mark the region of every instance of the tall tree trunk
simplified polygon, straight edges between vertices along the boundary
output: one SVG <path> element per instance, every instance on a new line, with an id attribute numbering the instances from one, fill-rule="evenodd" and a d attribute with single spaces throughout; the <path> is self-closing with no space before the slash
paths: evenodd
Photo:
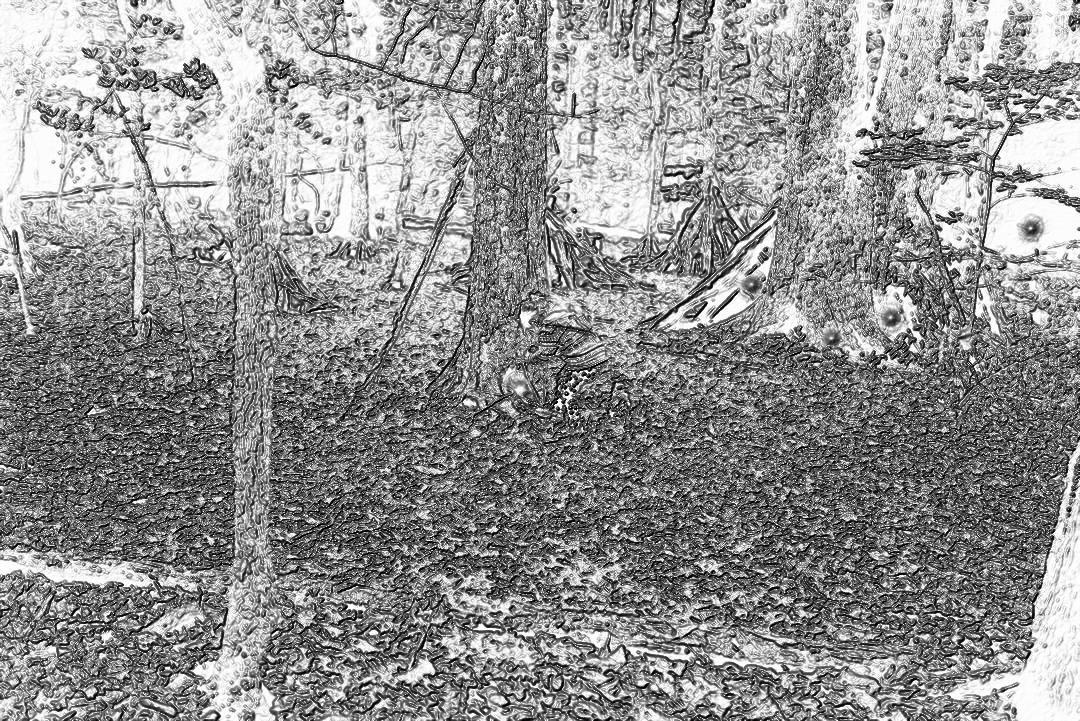
<path id="1" fill-rule="evenodd" d="M 349 164 L 351 176 L 350 195 L 351 210 L 349 232 L 359 250 L 370 242 L 370 209 L 367 159 L 366 126 L 362 109 L 359 102 L 350 99 L 349 104 L 348 132 L 350 133 L 349 154 Z"/>
<path id="2" fill-rule="evenodd" d="M 150 318 L 145 298 L 146 258 L 146 239 L 150 224 L 150 210 L 152 203 L 150 181 L 143 164 L 137 156 L 134 160 L 135 172 L 135 190 L 136 208 L 132 238 L 132 326 L 136 342 L 144 342 L 148 338 L 150 331 Z M 144 158 L 148 150 L 142 131 L 144 116 L 142 100 L 136 95 L 132 101 L 131 109 L 135 125 L 140 129 L 133 141 L 139 144 Z"/>
<path id="3" fill-rule="evenodd" d="M 1080 443 L 1070 458 L 1055 534 L 1047 558 L 1044 577 L 1035 602 L 1032 630 L 1034 645 L 1019 680 L 1012 702 L 1017 712 L 1017 721 L 1071 721 L 1080 718 L 1080 514 L 1077 507 L 1077 465 L 1080 460 Z M 1053 60 L 1064 62 L 1080 62 L 1080 19 L 1075 5 L 1060 2 L 1040 4 L 1031 3 L 1026 10 L 1034 10 L 1039 22 L 1027 43 L 1029 60 L 1045 67 L 1053 54 Z M 1012 12 L 1005 25 L 1016 24 Z M 1038 18 L 1039 13 L 1050 14 L 1049 18 Z"/>
<path id="4" fill-rule="evenodd" d="M 234 534 L 232 575 L 221 653 L 216 665 L 216 694 L 212 701 L 224 721 L 247 717 L 259 701 L 259 665 L 277 618 L 272 594 L 274 577 L 269 544 L 269 514 L 271 498 L 272 391 L 277 338 L 275 285 L 272 263 L 280 244 L 284 206 L 284 139 L 288 131 L 279 107 L 272 104 L 265 86 L 265 57 L 256 49 L 274 41 L 265 24 L 266 14 L 254 7 L 234 17 L 232 3 L 204 0 L 172 3 L 185 34 L 218 77 L 224 110 L 222 121 L 230 134 L 227 183 L 233 232 L 234 290 L 232 424 L 234 483 Z"/>
<path id="5" fill-rule="evenodd" d="M 394 224 L 394 236 L 396 247 L 391 276 L 388 280 L 388 284 L 395 289 L 403 288 L 409 259 L 412 254 L 412 249 L 407 241 L 408 234 L 404 226 L 405 215 L 412 213 L 412 183 L 415 170 L 415 160 L 419 128 L 423 115 L 422 107 L 416 107 L 407 121 L 395 113 L 393 120 L 402 165 L 395 205 Z"/>
<path id="6" fill-rule="evenodd" d="M 11 256 L 13 272 L 15 278 L 21 311 L 23 315 L 25 331 L 26 335 L 37 335 L 37 328 L 33 321 L 29 305 L 21 245 L 21 239 L 19 235 L 19 231 L 13 228 L 9 228 L 7 223 L 0 222 Z"/>
<path id="7" fill-rule="evenodd" d="M 26 275 L 33 275 L 33 259 L 22 231 L 21 177 L 26 156 L 25 144 L 29 129 L 30 115 L 33 99 L 25 95 L 21 98 L 11 99 L 0 105 L 0 231 L 11 254 L 12 268 L 16 282 L 26 335 L 36 335 L 37 328 L 32 319 L 26 287 Z M 10 75 L 3 75 L 0 79 L 8 82 Z"/>
<path id="8" fill-rule="evenodd" d="M 225 709 L 250 707 L 258 683 L 258 664 L 274 624 L 272 593 L 273 576 L 268 533 L 269 527 L 272 419 L 272 392 L 276 344 L 275 291 L 271 260 L 278 249 L 284 200 L 282 149 L 278 147 L 286 128 L 261 91 L 248 104 L 235 129 L 230 154 L 230 203 L 236 230 L 232 249 L 235 261 L 234 364 L 232 424 L 235 499 L 233 582 L 229 592 L 228 617 L 223 638 L 219 699 L 226 695 Z"/>
<path id="9" fill-rule="evenodd" d="M 143 208 L 137 215 L 137 219 L 132 230 L 131 262 L 132 266 L 132 290 L 131 294 L 132 310 L 132 329 L 136 342 L 142 343 L 148 339 L 150 332 L 150 318 L 145 298 L 147 214 Z"/>
<path id="10" fill-rule="evenodd" d="M 649 152 L 650 190 L 645 232 L 639 252 L 646 258 L 653 256 L 659 251 L 659 223 L 662 200 L 661 188 L 663 181 L 667 150 L 667 136 L 665 95 L 658 70 L 654 68 L 650 74 L 650 86 L 652 105 L 652 126 L 650 135 Z"/>
<path id="11" fill-rule="evenodd" d="M 548 122 L 545 116 L 547 94 L 546 31 L 550 12 L 547 0 L 499 0 L 488 5 L 486 27 L 498 29 L 479 76 L 479 94 L 491 100 L 481 100 L 474 141 L 475 216 L 470 260 L 470 283 L 460 345 L 451 364 L 465 391 L 482 401 L 499 395 L 498 375 L 523 354 L 527 342 L 518 322 L 523 300 L 545 286 L 544 220 Z"/>
<path id="12" fill-rule="evenodd" d="M 866 29 L 857 27 L 857 4 L 852 1 L 807 0 L 798 17 L 795 43 L 805 54 L 797 72 L 798 95 L 793 105 L 783 189 L 777 228 L 775 258 L 769 283 L 774 302 L 795 315 L 809 333 L 837 330 L 842 343 L 856 345 L 884 338 L 875 313 L 875 291 L 881 291 L 896 278 L 891 258 L 896 241 L 891 228 L 908 203 L 899 191 L 897 172 L 879 168 L 862 174 L 855 171 L 851 162 L 859 157 L 854 133 L 875 121 L 881 130 L 908 130 L 924 97 L 921 92 L 937 75 L 944 24 L 952 15 L 951 5 L 918 0 L 905 7 L 901 16 L 886 18 L 894 52 L 885 56 L 875 72 L 866 66 L 872 50 L 862 46 Z"/>
<path id="13" fill-rule="evenodd" d="M 1080 454 L 1079 444 L 1069 462 L 1064 495 L 1052 546 L 1047 560 L 1044 579 L 1035 604 L 1035 616 L 1032 631 L 1034 646 L 1022 672 L 1012 702 L 1017 711 L 1017 721 L 1073 721 L 1080 718 L 1080 596 L 1080 518 L 1076 506 L 1076 467 Z"/>

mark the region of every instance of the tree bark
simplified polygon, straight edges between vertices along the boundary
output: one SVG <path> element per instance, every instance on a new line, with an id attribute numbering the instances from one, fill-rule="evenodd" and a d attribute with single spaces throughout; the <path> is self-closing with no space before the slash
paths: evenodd
<path id="1" fill-rule="evenodd" d="M 12 260 L 13 273 L 15 278 L 20 305 L 23 316 L 26 335 L 37 335 L 37 328 L 33 321 L 28 299 L 21 246 L 21 240 L 18 230 L 9 227 L 6 223 L 0 222 L 8 245 Z"/>
<path id="2" fill-rule="evenodd" d="M 1035 604 L 1035 616 L 1032 631 L 1034 646 L 1022 672 L 1012 702 L 1017 711 L 1017 721 L 1071 721 L 1080 718 L 1080 625 L 1080 519 L 1076 507 L 1076 467 L 1080 454 L 1079 444 L 1070 459 L 1058 523 L 1046 565 L 1045 576 Z"/>
<path id="3" fill-rule="evenodd" d="M 1035 602 L 1032 630 L 1034 645 L 1021 674 L 1012 701 L 1017 713 L 1017 721 L 1070 721 L 1080 718 L 1080 515 L 1077 511 L 1077 465 L 1080 460 L 1080 443 L 1070 457 L 1055 534 L 1047 558 L 1044 577 Z M 1036 32 L 1027 38 L 1026 46 L 1014 47 L 1012 51 L 1044 67 L 1052 59 L 1062 62 L 1080 61 L 1080 33 L 1072 29 L 1079 22 L 1074 5 L 1063 3 L 1033 4 L 1024 9 L 1053 15 L 1048 22 L 1036 23 Z M 1005 25 L 1018 24 L 1011 11 Z M 1006 59 L 999 49 L 998 60 Z M 1009 35 L 1005 28 L 1002 35 Z"/>
<path id="4" fill-rule="evenodd" d="M 134 160 L 135 172 L 135 194 L 136 200 L 135 225 L 132 236 L 132 325 L 136 342 L 146 342 L 150 332 L 150 319 L 145 297 L 146 257 L 146 236 L 150 221 L 149 210 L 153 203 L 151 196 L 150 181 L 143 164 L 137 156 Z M 131 140 L 141 146 L 141 152 L 144 158 L 148 150 L 142 131 L 144 120 L 143 104 L 137 95 L 133 98 L 131 110 L 139 132 Z"/>
<path id="5" fill-rule="evenodd" d="M 234 367 L 232 425 L 235 496 L 233 582 L 229 592 L 228 616 L 223 641 L 219 697 L 228 696 L 224 707 L 249 706 L 258 682 L 258 663 L 273 627 L 272 570 L 268 533 L 269 527 L 272 419 L 272 395 L 277 331 L 275 317 L 276 308 L 272 258 L 278 249 L 284 200 L 283 184 L 283 153 L 278 146 L 286 128 L 261 91 L 249 103 L 234 132 L 230 155 L 230 204 L 236 228 L 232 249 L 235 264 Z"/>
<path id="6" fill-rule="evenodd" d="M 545 287 L 544 220 L 548 122 L 545 116 L 547 95 L 547 24 L 550 13 L 547 0 L 502 0 L 488 5 L 486 26 L 498 29 L 479 75 L 479 94 L 492 100 L 481 101 L 473 145 L 475 192 L 474 230 L 470 258 L 470 283 L 460 344 L 451 363 L 465 392 L 482 401 L 499 396 L 498 375 L 525 352 L 527 338 L 517 322 L 524 299 Z"/>
<path id="7" fill-rule="evenodd" d="M 370 209 L 366 141 L 366 127 L 362 110 L 359 103 L 350 99 L 348 131 L 350 135 L 349 154 L 349 162 L 351 177 L 350 195 L 351 211 L 349 232 L 358 248 L 363 248 L 370 240 Z"/>
<path id="8" fill-rule="evenodd" d="M 34 335 L 38 332 L 30 309 L 26 285 L 26 276 L 34 274 L 33 259 L 22 231 L 22 202 L 20 198 L 21 180 L 26 154 L 25 144 L 29 129 L 30 115 L 33 99 L 24 96 L 22 100 L 10 100 L 0 108 L 0 156 L 4 161 L 0 170 L 0 228 L 11 254 L 12 269 L 16 282 L 26 335 Z M 2 79 L 7 82 L 11 77 L 5 74 Z"/>
<path id="9" fill-rule="evenodd" d="M 813 336 L 831 328 L 840 332 L 841 343 L 859 345 L 885 337 L 876 317 L 874 296 L 896 279 L 891 257 L 896 241 L 892 229 L 899 214 L 907 212 L 907 201 L 899 191 L 899 173 L 881 167 L 857 174 L 851 162 L 859 157 L 854 132 L 875 122 L 880 130 L 908 130 L 925 98 L 923 88 L 937 79 L 943 24 L 951 18 L 952 5 L 921 0 L 906 8 L 904 16 L 888 18 L 888 34 L 894 52 L 886 54 L 876 72 L 866 66 L 871 53 L 859 48 L 866 29 L 857 26 L 857 4 L 849 0 L 834 3 L 821 0 L 808 0 L 797 20 L 795 45 L 805 53 L 798 67 L 781 203 L 779 211 L 775 257 L 769 283 L 774 309 L 787 306 Z"/>
<path id="10" fill-rule="evenodd" d="M 405 216 L 412 213 L 412 183 L 415 167 L 414 163 L 420 123 L 423 118 L 422 105 L 414 109 L 408 121 L 395 114 L 394 119 L 395 130 L 402 163 L 394 214 L 394 240 L 396 248 L 391 277 L 387 284 L 396 289 L 404 288 L 404 280 L 412 250 L 404 224 Z"/>
<path id="11" fill-rule="evenodd" d="M 146 243 L 147 215 L 144 210 L 138 214 L 135 226 L 132 231 L 132 328 L 136 342 L 142 343 L 148 339 L 150 332 L 149 316 L 145 298 L 146 254 Z"/>
<path id="12" fill-rule="evenodd" d="M 659 71 L 654 68 L 650 74 L 650 85 L 652 104 L 652 126 L 649 145 L 650 193 L 645 232 L 640 252 L 644 258 L 650 258 L 659 251 L 659 223 L 662 200 L 661 188 L 663 181 L 667 150 L 666 106 L 663 86 L 660 81 Z"/>

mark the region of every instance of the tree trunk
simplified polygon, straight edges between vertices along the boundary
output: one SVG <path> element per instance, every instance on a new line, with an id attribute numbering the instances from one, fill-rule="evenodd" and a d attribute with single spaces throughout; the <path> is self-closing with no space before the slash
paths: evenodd
<path id="1" fill-rule="evenodd" d="M 150 182 L 143 164 L 136 156 L 134 160 L 135 174 L 135 197 L 136 201 L 135 224 L 132 236 L 132 327 L 136 342 L 146 342 L 150 332 L 150 318 L 145 298 L 146 256 L 146 236 L 150 223 L 150 215 L 149 210 L 153 202 L 151 197 Z M 139 144 L 144 158 L 148 150 L 142 131 L 144 120 L 143 104 L 136 94 L 131 109 L 135 123 L 139 131 L 132 141 Z"/>
<path id="2" fill-rule="evenodd" d="M 37 328 L 33 321 L 28 299 L 20 238 L 18 230 L 11 228 L 5 223 L 0 222 L 11 254 L 13 272 L 16 282 L 20 305 L 24 321 L 26 335 L 37 335 Z"/>
<path id="3" fill-rule="evenodd" d="M 362 110 L 359 103 L 350 99 L 348 130 L 350 134 L 349 155 L 349 164 L 351 176 L 350 195 L 351 210 L 349 232 L 358 248 L 362 249 L 370 240 L 370 212 L 366 141 L 366 127 Z"/>
<path id="4" fill-rule="evenodd" d="M 0 230 L 11 254 L 12 268 L 16 283 L 26 334 L 35 335 L 38 330 L 32 319 L 26 288 L 26 276 L 34 274 L 33 259 L 22 231 L 21 177 L 26 156 L 25 142 L 29 131 L 30 111 L 33 104 L 32 99 L 24 96 L 22 100 L 10 99 L 0 106 L 0 195 Z M 6 81 L 11 77 L 5 74 L 2 79 Z"/>
<path id="5" fill-rule="evenodd" d="M 856 3 L 808 0 L 797 21 L 795 46 L 805 51 L 797 72 L 798 95 L 793 104 L 784 183 L 778 220 L 775 257 L 769 283 L 774 304 L 796 318 L 810 334 L 854 346 L 885 339 L 875 313 L 875 291 L 880 292 L 896 278 L 891 258 L 896 239 L 892 231 L 899 213 L 907 213 L 907 200 L 898 191 L 899 173 L 880 167 L 858 175 L 851 162 L 859 157 L 854 133 L 874 122 L 883 130 L 908 130 L 925 98 L 920 91 L 935 80 L 943 37 L 942 26 L 951 18 L 951 7 L 920 0 L 905 9 L 905 16 L 886 18 L 892 50 L 875 70 L 866 66 L 873 53 L 861 48 L 866 28 L 856 26 Z"/>
<path id="6" fill-rule="evenodd" d="M 394 122 L 396 135 L 401 157 L 401 171 L 395 205 L 394 230 L 394 240 L 396 247 L 391 276 L 388 280 L 388 286 L 402 290 L 412 249 L 407 241 L 408 234 L 404 226 L 405 215 L 412 213 L 411 194 L 419 126 L 422 119 L 422 108 L 417 107 L 407 121 L 395 115 Z"/>
<path id="7" fill-rule="evenodd" d="M 399 148 L 401 155 L 401 173 L 396 201 L 395 224 L 395 237 L 400 245 L 404 234 L 404 229 L 403 225 L 404 217 L 410 210 L 411 188 L 414 169 L 414 159 L 417 142 L 418 129 L 421 118 L 418 108 L 408 120 L 396 118 L 395 126 Z"/>
<path id="8" fill-rule="evenodd" d="M 1046 563 L 1045 574 L 1035 602 L 1032 630 L 1034 645 L 1021 674 L 1012 702 L 1017 712 L 1017 721 L 1072 721 L 1080 718 L 1080 515 L 1077 511 L 1077 465 L 1080 460 L 1080 443 L 1070 458 L 1056 530 Z M 1065 3 L 1032 5 L 1025 9 L 1054 15 L 1038 24 L 1026 44 L 1041 67 L 1045 67 L 1051 58 L 1060 62 L 1077 62 L 1080 58 L 1080 34 L 1072 29 L 1079 20 L 1076 7 Z"/>
<path id="9" fill-rule="evenodd" d="M 278 249 L 284 200 L 283 183 L 283 152 L 278 146 L 286 128 L 262 91 L 251 99 L 234 131 L 230 155 L 230 203 L 236 230 L 232 248 L 235 265 L 234 361 L 232 425 L 235 499 L 233 582 L 229 592 L 228 616 L 224 634 L 219 682 L 219 699 L 226 710 L 249 706 L 258 684 L 258 663 L 273 627 L 272 570 L 268 533 L 269 527 L 272 419 L 272 392 L 276 344 L 275 291 L 271 260 Z"/>
<path id="10" fill-rule="evenodd" d="M 666 112 L 663 88 L 659 78 L 659 70 L 653 69 L 650 76 L 650 87 L 652 99 L 652 126 L 649 145 L 649 158 L 650 185 L 649 204 L 645 232 L 640 252 L 644 258 L 650 258 L 659 251 L 659 223 L 662 200 L 661 189 L 666 161 L 667 143 Z"/>
<path id="11" fill-rule="evenodd" d="M 1080 515 L 1076 511 L 1076 467 L 1080 454 L 1079 444 L 1070 459 L 1061 510 L 1052 546 L 1047 560 L 1044 579 L 1035 604 L 1035 616 L 1032 631 L 1034 646 L 1022 672 L 1012 702 L 1017 711 L 1017 721 L 1074 721 L 1080 718 L 1080 625 Z"/>
<path id="12" fill-rule="evenodd" d="M 470 260 L 470 283 L 460 345 L 451 364 L 465 391 L 481 401 L 499 396 L 499 374 L 523 354 L 527 340 L 517 321 L 524 300 L 545 285 L 544 220 L 548 122 L 545 116 L 547 91 L 546 35 L 549 7 L 547 0 L 502 0 L 489 5 L 487 27 L 499 28 L 479 77 L 479 94 L 483 96 L 476 125 L 474 146 L 475 214 Z"/>
<path id="13" fill-rule="evenodd" d="M 144 210 L 138 214 L 135 226 L 132 231 L 132 329 L 136 342 L 142 343 L 148 339 L 150 331 L 149 316 L 145 298 L 146 252 L 147 215 Z"/>

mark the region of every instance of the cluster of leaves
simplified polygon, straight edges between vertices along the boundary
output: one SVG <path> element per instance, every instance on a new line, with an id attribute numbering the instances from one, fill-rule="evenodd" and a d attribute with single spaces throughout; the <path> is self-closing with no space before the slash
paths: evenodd
<path id="1" fill-rule="evenodd" d="M 95 128 L 95 120 L 92 114 L 81 117 L 78 113 L 73 112 L 66 108 L 54 106 L 39 99 L 35 102 L 34 109 L 38 111 L 43 123 L 60 131 L 76 133 L 91 133 Z"/>
<path id="2" fill-rule="evenodd" d="M 885 131 L 862 128 L 855 135 L 860 138 L 868 138 L 876 143 L 873 147 L 860 151 L 864 158 L 853 161 L 854 167 L 865 168 L 883 165 L 902 170 L 920 168 L 928 164 L 936 164 L 946 166 L 964 166 L 981 161 L 982 155 L 981 150 L 972 147 L 973 138 L 965 136 L 946 139 L 934 139 L 925 137 L 925 128 L 897 131 Z M 996 125 L 984 122 L 976 129 L 993 129 Z"/>
<path id="3" fill-rule="evenodd" d="M 218 81 L 212 70 L 196 57 L 184 65 L 182 74 L 169 76 L 162 82 L 162 87 L 166 88 L 182 99 L 201 100 L 205 92 L 216 85 Z"/>
<path id="4" fill-rule="evenodd" d="M 1057 62 L 1041 69 L 1035 69 L 1024 66 L 992 64 L 987 66 L 982 76 L 974 79 L 959 75 L 947 78 L 944 84 L 962 92 L 975 95 L 982 99 L 989 111 L 1004 112 L 1016 126 L 1035 123 L 1044 120 L 1077 119 L 1080 93 L 1076 86 L 1080 78 L 1080 63 L 1067 63 Z M 1016 109 L 1023 111 L 1023 117 L 1013 115 Z M 1054 100 L 1053 105 L 1043 105 L 1043 100 Z"/>
<path id="5" fill-rule="evenodd" d="M 81 49 L 84 57 L 97 63 L 97 85 L 107 91 L 104 96 L 95 99 L 81 98 L 80 106 L 89 105 L 89 115 L 81 118 L 78 114 L 60 106 L 40 101 L 35 106 L 43 123 L 59 130 L 73 132 L 92 132 L 95 128 L 94 118 L 98 113 L 122 119 L 126 109 L 122 103 L 113 103 L 120 92 L 142 93 L 167 91 L 182 99 L 201 100 L 209 90 L 218 84 L 218 79 L 212 70 L 197 57 L 184 64 L 180 73 L 165 74 L 143 67 L 141 56 L 146 49 L 139 46 L 96 46 Z M 161 24 L 161 20 L 144 14 L 140 20 L 141 24 Z M 167 26 L 161 30 L 169 37 L 173 37 L 172 28 Z M 149 130 L 145 124 L 140 130 Z"/>

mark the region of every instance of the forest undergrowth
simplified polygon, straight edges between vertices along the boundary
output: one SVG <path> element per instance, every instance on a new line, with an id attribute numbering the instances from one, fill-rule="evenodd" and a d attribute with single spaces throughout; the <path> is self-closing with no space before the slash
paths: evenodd
<path id="1" fill-rule="evenodd" d="M 793 719 L 1006 718 L 996 697 L 952 698 L 948 692 L 974 678 L 1017 670 L 1030 647 L 1032 607 L 1057 515 L 1067 460 L 1079 437 L 1074 355 L 1066 344 L 1058 361 L 1028 360 L 1032 347 L 1009 348 L 978 387 L 958 388 L 952 378 L 917 367 L 870 366 L 780 335 L 737 344 L 716 334 L 639 335 L 628 327 L 677 295 L 678 286 L 660 284 L 666 295 L 579 293 L 616 351 L 611 370 L 587 391 L 580 423 L 468 408 L 427 395 L 426 384 L 453 346 L 461 297 L 430 279 L 400 350 L 342 420 L 337 419 L 384 337 L 401 290 L 380 289 L 383 260 L 365 270 L 319 260 L 327 245 L 298 267 L 343 308 L 336 316 L 286 317 L 275 393 L 274 550 L 285 617 L 266 663 L 266 676 L 283 718 L 780 718 Z M 183 264 L 188 309 L 200 351 L 195 383 L 188 382 L 181 339 L 158 330 L 139 348 L 127 334 L 124 241 L 73 237 L 43 259 L 48 269 L 30 290 L 42 333 L 24 337 L 16 312 L 5 312 L 0 330 L 0 461 L 3 465 L 0 543 L 7 550 L 158 563 L 164 572 L 227 571 L 232 549 L 228 271 Z M 201 707 L 196 666 L 211 659 L 224 608 L 219 591 L 59 583 L 13 574 L 0 577 L 1 677 L 22 679 L 0 695 L 0 709 L 55 710 L 54 718 L 100 717 L 118 710 L 153 717 L 191 717 Z M 166 260 L 151 268 L 155 310 L 174 327 Z"/>

